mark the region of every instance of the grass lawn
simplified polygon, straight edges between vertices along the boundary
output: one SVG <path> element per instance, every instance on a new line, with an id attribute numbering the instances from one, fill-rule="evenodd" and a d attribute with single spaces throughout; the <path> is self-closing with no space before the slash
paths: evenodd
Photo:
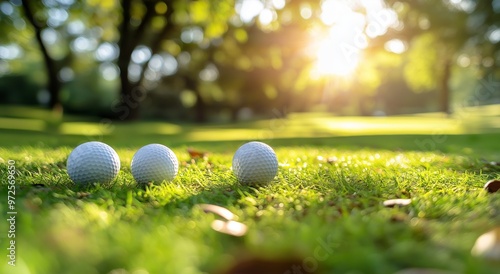
<path id="1" fill-rule="evenodd" d="M 0 273 L 86 273 L 140 274 L 173 273 L 223 273 L 232 266 L 249 264 L 260 268 L 237 273 L 393 273 L 406 268 L 432 268 L 461 273 L 500 273 L 499 266 L 472 256 L 470 252 L 477 237 L 500 224 L 500 194 L 487 194 L 482 188 L 487 181 L 499 177 L 500 166 L 490 163 L 500 159 L 500 134 L 497 130 L 481 133 L 458 121 L 432 117 L 361 118 L 293 117 L 288 120 L 277 119 L 236 125 L 184 126 L 154 122 L 129 124 L 71 120 L 57 125 L 48 125 L 22 112 L 26 116 L 5 115 L 0 134 L 0 208 L 3 220 L 0 232 L 3 263 L 0 267 Z M 111 185 L 77 186 L 70 181 L 65 168 L 67 156 L 76 145 L 89 140 L 101 140 L 113 146 L 119 154 L 122 167 L 117 179 Z M 248 139 L 260 139 L 275 148 L 279 162 L 279 173 L 273 182 L 263 187 L 241 186 L 231 172 L 231 160 L 236 149 Z M 173 149 L 181 163 L 178 176 L 170 183 L 143 188 L 136 186 L 130 172 L 130 161 L 136 150 L 147 143 L 162 143 Z M 15 160 L 16 178 L 16 267 L 7 265 L 7 178 L 8 160 Z M 242 237 L 234 237 L 214 231 L 210 225 L 217 217 L 203 212 L 198 204 L 216 204 L 227 208 L 238 216 L 238 220 L 248 226 L 248 233 Z M 394 198 L 409 198 L 413 200 L 407 207 L 385 208 L 382 201 Z M 206 159 L 192 159 L 186 150 L 190 147 L 210 153 Z M 22 122 L 33 123 L 22 128 Z"/>

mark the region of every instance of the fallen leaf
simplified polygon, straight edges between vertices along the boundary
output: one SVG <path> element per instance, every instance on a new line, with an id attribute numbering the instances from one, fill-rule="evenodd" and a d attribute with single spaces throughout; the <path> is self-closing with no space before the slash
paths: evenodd
<path id="1" fill-rule="evenodd" d="M 470 253 L 475 256 L 494 261 L 500 261 L 500 226 L 493 229 L 481 235 L 476 241 Z"/>
<path id="2" fill-rule="evenodd" d="M 202 210 L 206 213 L 213 213 L 226 220 L 214 220 L 211 225 L 212 229 L 218 232 L 230 235 L 239 237 L 245 235 L 247 231 L 247 226 L 244 224 L 233 220 L 238 217 L 227 209 L 223 207 L 211 204 L 201 204 L 200 206 Z"/>
<path id="3" fill-rule="evenodd" d="M 214 220 L 212 223 L 211 227 L 216 231 L 222 233 L 234 236 L 240 237 L 246 234 L 247 230 L 247 226 L 245 224 L 238 222 L 234 221 L 230 221 Z"/>
<path id="4" fill-rule="evenodd" d="M 396 214 L 391 216 L 390 221 L 393 222 L 397 223 L 399 222 L 403 222 L 407 220 L 408 218 L 409 217 L 405 214 L 401 213 L 402 214 Z"/>
<path id="5" fill-rule="evenodd" d="M 207 156 L 207 153 L 205 152 L 200 151 L 190 148 L 188 148 L 187 151 L 189 154 L 191 158 L 203 158 Z"/>
<path id="6" fill-rule="evenodd" d="M 500 189 L 500 180 L 490 180 L 485 184 L 484 189 L 490 193 L 494 193 L 499 191 Z"/>
<path id="7" fill-rule="evenodd" d="M 78 192 L 77 191 L 76 196 L 78 199 L 82 199 L 90 196 L 92 194 L 88 192 Z"/>
<path id="8" fill-rule="evenodd" d="M 327 158 L 327 163 L 331 164 L 337 162 L 338 158 L 337 160 L 337 157 L 331 157 Z"/>
<path id="9" fill-rule="evenodd" d="M 383 205 L 386 207 L 391 207 L 391 208 L 396 206 L 401 207 L 406 206 L 410 204 L 411 204 L 411 199 L 391 199 L 383 202 Z"/>
<path id="10" fill-rule="evenodd" d="M 235 218 L 235 214 L 234 214 L 230 211 L 227 209 L 223 207 L 211 204 L 201 204 L 200 206 L 202 210 L 206 213 L 213 213 L 227 220 L 228 221 L 234 220 Z"/>

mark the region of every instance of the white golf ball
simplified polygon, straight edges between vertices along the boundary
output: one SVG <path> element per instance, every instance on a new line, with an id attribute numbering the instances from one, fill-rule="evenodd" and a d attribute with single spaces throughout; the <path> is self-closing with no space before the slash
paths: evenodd
<path id="1" fill-rule="evenodd" d="M 275 153 L 271 147 L 265 143 L 253 141 L 255 142 L 250 142 L 243 145 L 237 150 L 233 158 L 232 163 L 233 172 L 241 183 L 246 184 L 262 184 L 269 183 L 276 176 L 278 169 L 278 161 Z"/>
<path id="2" fill-rule="evenodd" d="M 178 170 L 178 161 L 176 156 L 170 148 L 160 144 L 149 144 L 139 149 L 133 157 L 131 164 L 131 169 L 134 179 L 139 183 L 155 182 L 159 183 L 163 181 L 172 181 L 177 174 Z"/>
<path id="3" fill-rule="evenodd" d="M 102 142 L 93 141 L 84 143 L 76 147 L 70 154 L 67 160 L 67 172 L 72 181 L 79 184 L 98 183 L 109 183 L 116 177 L 120 169 L 120 161 L 119 157 L 113 148 Z"/>

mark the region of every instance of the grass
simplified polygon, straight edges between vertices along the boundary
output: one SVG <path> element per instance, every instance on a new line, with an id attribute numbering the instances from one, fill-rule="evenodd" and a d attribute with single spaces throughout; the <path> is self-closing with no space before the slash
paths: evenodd
<path id="1" fill-rule="evenodd" d="M 254 264 L 269 270 L 280 262 L 285 266 L 278 271 L 254 271 L 249 273 L 388 273 L 411 267 L 426 267 L 465 273 L 498 273 L 498 266 L 471 256 L 470 251 L 477 237 L 500 223 L 500 195 L 487 195 L 482 188 L 486 181 L 498 177 L 500 167 L 489 163 L 500 159 L 499 133 L 437 135 L 428 130 L 426 134 L 385 135 L 380 132 L 371 136 L 328 136 L 328 123 L 315 123 L 319 137 L 307 136 L 292 137 L 298 126 L 314 118 L 296 117 L 284 122 L 284 127 L 275 127 L 275 135 L 263 140 L 275 148 L 279 161 L 279 174 L 271 184 L 261 187 L 241 186 L 231 172 L 231 159 L 235 150 L 254 135 L 238 136 L 240 131 L 266 129 L 271 120 L 232 126 L 216 125 L 197 128 L 157 123 L 118 124 L 107 134 L 90 135 L 13 129 L 0 130 L 0 179 L 2 183 L 0 195 L 1 219 L 7 219 L 7 174 L 8 160 L 16 160 L 16 224 L 17 264 L 15 268 L 3 263 L 0 267 L 0 273 L 219 273 L 231 266 L 254 258 Z M 75 186 L 65 172 L 66 158 L 75 145 L 93 139 L 99 139 L 113 146 L 120 156 L 122 168 L 116 180 L 111 185 Z M 153 142 L 166 144 L 173 149 L 181 163 L 179 173 L 173 182 L 142 188 L 136 185 L 130 173 L 130 159 L 140 146 Z M 210 226 L 216 216 L 202 212 L 199 206 L 203 203 L 221 205 L 234 212 L 249 229 L 246 235 L 238 238 L 216 232 Z M 393 198 L 411 198 L 412 202 L 408 207 L 384 208 L 381 202 Z M 189 146 L 210 153 L 206 159 L 192 159 L 186 150 Z M 207 138 L 190 139 L 185 136 L 205 131 Z M 102 125 L 86 121 L 84 130 Z M 7 233 L 2 223 L 0 237 L 5 240 Z M 1 241 L 1 248 L 7 256 L 6 241 Z M 33 117 L 9 117 L 19 119 L 33 119 Z"/>

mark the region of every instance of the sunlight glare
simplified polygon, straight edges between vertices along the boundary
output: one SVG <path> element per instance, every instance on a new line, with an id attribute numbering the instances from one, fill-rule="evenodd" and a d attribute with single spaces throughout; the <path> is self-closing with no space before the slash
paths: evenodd
<path id="1" fill-rule="evenodd" d="M 346 20 L 346 16 L 347 17 L 352 14 L 352 10 L 350 8 L 345 2 L 336 0 L 327 0 L 322 3 L 321 8 L 321 13 L 320 18 L 322 22 L 326 25 L 332 25 L 337 22 Z"/>
<path id="2" fill-rule="evenodd" d="M 351 1 L 339 0 L 323 0 L 321 6 L 320 20 L 329 29 L 320 31 L 312 36 L 311 49 L 316 60 L 315 66 L 312 71 L 312 77 L 317 77 L 326 75 L 349 76 L 356 70 L 362 56 L 362 52 L 368 45 L 368 38 L 375 38 L 386 33 L 389 28 L 395 26 L 398 21 L 395 11 L 387 8 L 383 0 L 355 0 Z M 406 44 L 399 40 L 395 39 L 385 45 L 387 50 L 398 54 L 403 53 L 406 49 Z M 357 12 L 359 8 L 364 11 Z"/>
<path id="3" fill-rule="evenodd" d="M 406 46 L 404 42 L 398 39 L 393 39 L 385 43 L 384 48 L 388 51 L 393 53 L 400 54 L 406 51 Z"/>
<path id="4" fill-rule="evenodd" d="M 278 10 L 283 9 L 285 7 L 286 3 L 286 1 L 284 0 L 272 0 L 273 7 Z"/>
<path id="5" fill-rule="evenodd" d="M 307 19 L 311 18 L 312 14 L 312 10 L 309 4 L 307 3 L 302 3 L 300 9 L 300 14 L 303 19 Z"/>
<path id="6" fill-rule="evenodd" d="M 368 10 L 370 11 L 383 9 L 383 5 L 384 6 L 383 0 L 361 0 L 360 2 L 362 6 L 363 6 Z"/>
<path id="7" fill-rule="evenodd" d="M 323 38 L 314 37 L 313 48 L 315 55 L 316 63 L 313 69 L 313 76 L 327 75 L 348 76 L 354 72 L 358 64 L 360 56 L 361 50 L 365 48 L 367 44 L 366 38 L 362 30 L 366 23 L 365 15 L 355 12 L 343 1 L 335 0 L 325 0 L 322 5 L 322 12 L 320 18 L 325 25 L 331 26 L 327 32 L 323 34 Z"/>
<path id="8" fill-rule="evenodd" d="M 331 37 L 322 41 L 316 54 L 316 64 L 314 70 L 314 74 L 325 75 L 349 76 L 356 68 L 359 61 L 359 51 L 353 52 L 350 54 L 347 53 L 348 49 L 344 48 L 344 45 L 334 38 Z"/>
<path id="9" fill-rule="evenodd" d="M 257 0 L 241 0 L 236 3 L 236 11 L 240 16 L 241 21 L 245 23 L 249 23 L 263 11 L 265 7 L 263 3 L 261 1 Z"/>
<path id="10" fill-rule="evenodd" d="M 272 10 L 265 8 L 267 9 L 262 10 L 259 16 L 259 22 L 263 25 L 268 25 L 275 19 L 275 15 Z"/>

